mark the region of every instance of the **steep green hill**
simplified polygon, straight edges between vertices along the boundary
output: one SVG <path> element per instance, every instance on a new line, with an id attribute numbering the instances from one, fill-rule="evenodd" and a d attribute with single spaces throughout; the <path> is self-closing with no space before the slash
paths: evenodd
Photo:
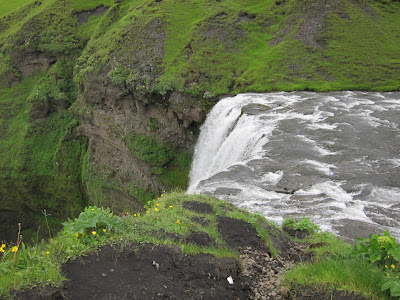
<path id="1" fill-rule="evenodd" d="M 400 2 L 392 0 L 303 0 L 201 1 L 145 0 L 30 0 L 6 1 L 0 0 L 0 232 L 9 232 L 0 240 L 14 237 L 17 221 L 27 228 L 46 227 L 44 214 L 50 214 L 47 220 L 55 224 L 79 211 L 88 203 L 112 207 L 116 210 L 140 206 L 162 190 L 186 185 L 195 141 L 199 126 L 210 108 L 220 95 L 247 92 L 263 92 L 283 90 L 312 90 L 323 91 L 347 89 L 380 90 L 400 90 Z"/>

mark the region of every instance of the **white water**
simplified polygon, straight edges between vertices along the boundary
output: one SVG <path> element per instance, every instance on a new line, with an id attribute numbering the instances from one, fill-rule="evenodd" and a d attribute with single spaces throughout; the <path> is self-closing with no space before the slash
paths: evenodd
<path id="1" fill-rule="evenodd" d="M 223 99 L 213 108 L 202 127 L 195 151 L 188 193 L 204 193 L 211 194 L 254 212 L 261 213 L 268 219 L 280 222 L 286 217 L 308 216 L 325 230 L 330 230 L 346 238 L 389 230 L 393 236 L 400 239 L 400 93 L 379 93 L 345 92 L 326 93 L 296 92 L 294 93 L 245 94 Z"/>

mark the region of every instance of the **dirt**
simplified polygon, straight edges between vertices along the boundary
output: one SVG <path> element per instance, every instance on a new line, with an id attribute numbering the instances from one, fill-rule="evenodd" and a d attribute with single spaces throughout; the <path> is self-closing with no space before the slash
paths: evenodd
<path id="1" fill-rule="evenodd" d="M 236 219 L 228 217 L 217 217 L 218 226 L 218 230 L 229 247 L 235 249 L 239 249 L 247 247 L 267 252 L 269 251 L 268 247 L 265 244 L 258 235 L 258 234 L 254 227 L 248 223 L 241 220 Z"/>
<path id="2" fill-rule="evenodd" d="M 306 289 L 298 291 L 289 291 L 279 285 L 280 276 L 287 270 L 294 266 L 296 261 L 305 261 L 312 258 L 305 249 L 319 246 L 292 242 L 282 233 L 278 234 L 276 228 L 270 227 L 271 241 L 280 254 L 272 258 L 269 249 L 263 242 L 252 225 L 242 220 L 217 216 L 218 230 L 228 247 L 238 250 L 240 258 L 218 258 L 208 254 L 185 255 L 179 246 L 162 246 L 150 244 L 132 244 L 122 248 L 117 245 L 103 247 L 99 251 L 63 265 L 62 272 L 67 279 L 62 286 L 57 288 L 47 287 L 40 289 L 34 289 L 17 294 L 14 299 L 48 300 L 77 299 L 177 299 L 238 300 L 253 299 L 257 300 L 276 299 L 354 299 L 359 300 L 366 299 L 355 295 L 342 295 L 338 292 L 323 292 Z M 178 240 L 203 246 L 212 246 L 214 241 L 207 233 L 194 231 L 184 236 L 174 236 Z M 206 203 L 187 201 L 185 206 L 196 211 L 208 211 L 213 208 Z M 163 236 L 166 232 L 160 232 L 158 236 Z M 233 285 L 227 280 L 232 277 Z"/>
<path id="3" fill-rule="evenodd" d="M 191 219 L 191 221 L 192 221 L 199 224 L 204 227 L 209 225 L 210 223 L 211 222 L 207 219 L 203 217 L 195 216 L 194 215 Z"/>
<path id="4" fill-rule="evenodd" d="M 187 235 L 185 240 L 186 240 L 187 243 L 191 243 L 195 244 L 199 246 L 205 246 L 210 247 L 216 244 L 215 243 L 214 239 L 207 233 L 205 232 L 198 232 L 194 231 Z"/>
<path id="5" fill-rule="evenodd" d="M 185 209 L 193 211 L 199 213 L 213 213 L 214 211 L 211 205 L 206 203 L 195 201 L 187 201 L 182 204 Z"/>
<path id="6" fill-rule="evenodd" d="M 93 16 L 100 16 L 104 14 L 108 11 L 109 7 L 104 7 L 106 6 L 102 5 L 92 10 L 84 11 L 77 13 L 78 23 L 80 24 L 87 23 L 90 17 Z"/>
<path id="7" fill-rule="evenodd" d="M 179 247 L 156 246 L 148 244 L 144 246 L 134 245 L 122 251 L 116 247 L 108 246 L 101 249 L 98 253 L 92 254 L 82 259 L 66 264 L 62 270 L 68 280 L 61 289 L 56 289 L 52 292 L 43 293 L 34 299 L 138 299 L 142 300 L 153 299 L 250 299 L 250 292 L 245 278 L 239 276 L 240 270 L 239 262 L 232 258 L 216 258 L 208 254 L 188 255 L 183 255 Z M 32 299 L 32 292 L 21 294 L 14 299 L 25 299 L 28 295 Z M 230 284 L 227 279 L 230 275 L 234 278 L 234 285 Z"/>

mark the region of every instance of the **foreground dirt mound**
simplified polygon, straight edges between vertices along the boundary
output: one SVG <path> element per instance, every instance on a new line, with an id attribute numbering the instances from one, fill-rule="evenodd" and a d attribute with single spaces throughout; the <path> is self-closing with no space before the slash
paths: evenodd
<path id="1" fill-rule="evenodd" d="M 152 238 L 160 241 L 159 245 L 148 243 L 133 242 L 124 246 L 114 244 L 103 247 L 96 252 L 63 265 L 62 272 L 66 279 L 62 287 L 56 288 L 46 287 L 42 289 L 35 289 L 18 294 L 14 299 L 70 300 L 93 299 L 136 299 L 141 300 L 156 299 L 253 300 L 292 299 L 353 299 L 354 295 L 344 298 L 338 293 L 316 291 L 306 289 L 295 291 L 282 288 L 280 284 L 281 276 L 298 262 L 304 262 L 312 259 L 312 249 L 321 245 L 294 241 L 279 229 L 265 222 L 261 219 L 251 218 L 245 213 L 238 213 L 238 218 L 232 217 L 234 208 L 220 203 L 204 202 L 193 200 L 188 201 L 182 200 L 182 206 L 176 199 L 171 206 L 170 199 L 157 207 L 157 214 L 147 216 L 160 222 L 163 213 L 167 215 L 172 214 L 171 219 L 163 219 L 163 224 L 171 224 L 172 219 L 175 224 L 176 216 L 171 208 L 180 209 L 178 216 L 186 219 L 183 223 L 189 229 L 185 231 L 174 231 L 164 226 L 154 227 L 144 221 L 135 223 L 137 234 L 150 234 Z M 193 247 L 199 251 L 206 250 L 210 247 L 225 254 L 227 249 L 231 249 L 231 255 L 236 252 L 238 257 L 217 257 L 206 253 L 192 254 L 183 254 L 182 249 L 190 249 Z M 259 234 L 264 231 L 269 234 L 265 240 Z M 169 241 L 169 245 L 161 245 L 164 241 Z"/>
<path id="2" fill-rule="evenodd" d="M 111 247 L 106 247 L 96 254 L 91 255 L 81 260 L 70 263 L 64 266 L 63 271 L 69 280 L 65 285 L 65 294 L 68 299 L 168 299 L 249 299 L 249 292 L 248 285 L 242 278 L 238 277 L 240 267 L 237 260 L 229 258 L 218 259 L 207 254 L 189 255 L 183 255 L 180 248 L 148 245 L 132 247 L 121 252 Z M 232 286 L 227 280 L 230 275 L 236 280 Z"/>
<path id="3" fill-rule="evenodd" d="M 47 288 L 41 291 L 33 290 L 20 294 L 14 299 L 78 299 L 138 299 L 142 300 L 151 299 L 222 299 L 236 300 L 250 299 L 250 292 L 247 278 L 239 276 L 240 270 L 239 262 L 232 258 L 217 258 L 208 254 L 188 255 L 183 255 L 179 247 L 156 246 L 148 244 L 143 246 L 133 245 L 123 250 L 109 246 L 103 248 L 98 252 L 81 259 L 74 261 L 63 266 L 63 272 L 68 280 L 62 288 L 56 289 Z M 234 279 L 234 284 L 230 284 L 226 279 L 230 276 Z"/>

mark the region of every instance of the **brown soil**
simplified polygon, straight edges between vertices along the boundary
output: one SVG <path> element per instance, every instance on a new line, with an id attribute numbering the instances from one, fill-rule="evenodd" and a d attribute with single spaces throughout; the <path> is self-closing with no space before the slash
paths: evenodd
<path id="1" fill-rule="evenodd" d="M 109 246 L 103 248 L 98 253 L 92 254 L 82 259 L 66 264 L 63 268 L 63 272 L 68 280 L 61 289 L 48 289 L 41 295 L 36 291 L 30 291 L 19 295 L 16 299 L 144 299 L 250 299 L 249 285 L 244 277 L 240 277 L 240 266 L 238 261 L 232 258 L 217 258 L 208 254 L 188 255 L 183 255 L 179 247 L 154 246 L 149 244 L 144 246 L 134 245 L 120 252 L 119 249 Z M 231 275 L 234 279 L 233 286 L 226 280 Z"/>
<path id="2" fill-rule="evenodd" d="M 228 217 L 217 217 L 218 226 L 218 230 L 222 236 L 225 240 L 228 246 L 234 249 L 238 249 L 247 247 L 251 247 L 253 249 L 261 250 L 267 252 L 269 251 L 268 247 L 265 244 L 259 237 L 257 232 L 253 226 L 248 223 L 241 220 L 236 219 Z"/>
<path id="3" fill-rule="evenodd" d="M 214 211 L 211 205 L 209 204 L 197 201 L 187 201 L 182 204 L 185 209 L 193 211 L 199 213 L 204 213 L 208 214 L 210 213 L 214 213 Z"/>
<path id="4" fill-rule="evenodd" d="M 241 300 L 252 299 L 256 300 L 279 299 L 365 299 L 355 295 L 343 296 L 336 291 L 323 293 L 307 289 L 295 292 L 282 289 L 279 285 L 279 277 L 297 261 L 304 261 L 312 258 L 305 249 L 319 246 L 292 242 L 283 234 L 275 228 L 268 228 L 271 235 L 271 242 L 279 252 L 278 257 L 271 257 L 269 249 L 261 239 L 252 225 L 242 220 L 219 216 L 217 220 L 219 233 L 229 247 L 239 251 L 240 258 L 218 258 L 208 254 L 184 255 L 178 246 L 160 246 L 149 244 L 133 244 L 122 248 L 118 246 L 108 246 L 101 248 L 98 252 L 68 263 L 62 267 L 62 271 L 67 280 L 62 287 L 56 288 L 46 287 L 41 290 L 35 289 L 18 294 L 14 299 L 43 299 L 54 300 L 69 299 L 73 300 L 88 299 L 170 299 Z M 207 246 L 213 245 L 215 241 L 207 233 L 194 231 L 184 236 L 174 235 L 174 240 L 185 243 Z M 184 206 L 197 212 L 212 211 L 212 207 L 207 204 L 188 201 Z M 166 232 L 157 232 L 155 236 L 165 237 Z M 227 279 L 231 275 L 234 284 L 229 283 Z"/>

